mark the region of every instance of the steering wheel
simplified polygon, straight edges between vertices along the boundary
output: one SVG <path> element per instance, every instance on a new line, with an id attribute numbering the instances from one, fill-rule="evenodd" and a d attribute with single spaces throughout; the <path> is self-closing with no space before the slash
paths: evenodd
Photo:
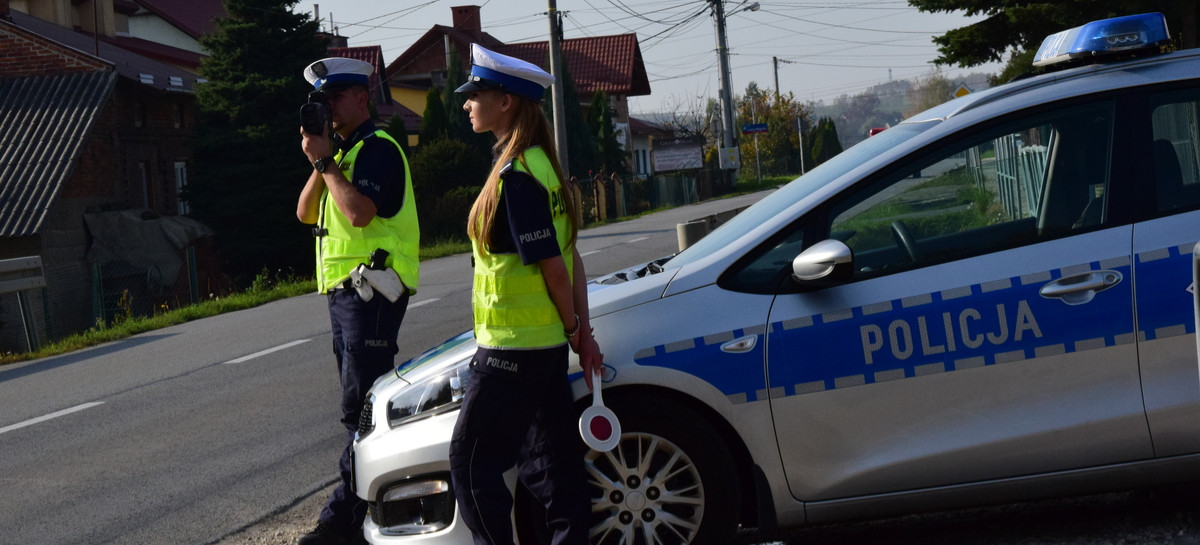
<path id="1" fill-rule="evenodd" d="M 900 220 L 896 220 L 891 223 L 892 234 L 898 246 L 904 250 L 913 263 L 917 262 L 919 255 L 916 246 L 915 240 L 904 223 Z"/>

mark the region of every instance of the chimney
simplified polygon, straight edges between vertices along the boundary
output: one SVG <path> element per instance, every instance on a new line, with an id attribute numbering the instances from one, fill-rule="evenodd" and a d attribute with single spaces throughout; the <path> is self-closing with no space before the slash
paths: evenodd
<path id="1" fill-rule="evenodd" d="M 10 0 L 0 0 L 0 19 L 7 20 L 11 20 L 10 7 Z"/>
<path id="2" fill-rule="evenodd" d="M 451 8 L 453 13 L 453 28 L 475 35 L 479 35 L 481 32 L 480 6 L 460 6 Z M 8 0 L 0 0 L 5 2 Z"/>

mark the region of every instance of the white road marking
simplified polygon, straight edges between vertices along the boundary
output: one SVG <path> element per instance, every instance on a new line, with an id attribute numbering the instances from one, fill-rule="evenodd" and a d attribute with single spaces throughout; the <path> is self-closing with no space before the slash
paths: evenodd
<path id="1" fill-rule="evenodd" d="M 580 254 L 580 257 L 584 257 L 595 254 L 599 253 L 603 250 L 592 250 L 594 251 L 585 252 Z"/>
<path id="2" fill-rule="evenodd" d="M 407 308 L 411 309 L 425 305 L 440 300 L 440 298 L 429 298 L 431 299 L 426 299 L 415 303 L 409 304 Z"/>
<path id="3" fill-rule="evenodd" d="M 8 426 L 0 429 L 1 434 L 49 420 L 62 416 L 87 409 L 96 406 L 103 404 L 105 402 L 89 402 L 53 413 Z"/>
<path id="4" fill-rule="evenodd" d="M 312 339 L 303 339 L 294 341 L 272 348 L 264 350 L 245 356 L 225 362 L 223 364 L 234 364 L 239 363 L 281 350 L 307 342 Z"/>
<path id="5" fill-rule="evenodd" d="M 646 236 L 634 239 L 624 242 L 627 244 L 635 243 L 638 242 L 649 239 L 651 237 L 647 236 Z"/>

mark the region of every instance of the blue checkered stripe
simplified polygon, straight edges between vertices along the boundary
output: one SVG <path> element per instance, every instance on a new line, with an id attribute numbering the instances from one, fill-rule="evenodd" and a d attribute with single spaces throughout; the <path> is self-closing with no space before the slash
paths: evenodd
<path id="1" fill-rule="evenodd" d="M 671 342 L 640 350 L 635 355 L 636 364 L 668 368 L 695 375 L 721 391 L 735 404 L 862 386 L 1125 345 L 1133 342 L 1194 333 L 1192 300 L 1186 289 L 1191 282 L 1191 244 L 1138 254 L 1137 283 L 1141 331 L 1135 331 L 1132 303 L 1134 286 L 1130 258 L 1120 257 L 809 316 L 794 318 Z M 1049 282 L 1093 271 L 1114 271 L 1122 276 L 1121 282 L 1095 294 L 1093 301 L 1075 306 L 1041 296 L 1039 290 Z M 756 336 L 754 349 L 733 355 L 720 350 L 724 342 Z M 771 352 L 770 389 L 764 365 L 767 349 Z"/>

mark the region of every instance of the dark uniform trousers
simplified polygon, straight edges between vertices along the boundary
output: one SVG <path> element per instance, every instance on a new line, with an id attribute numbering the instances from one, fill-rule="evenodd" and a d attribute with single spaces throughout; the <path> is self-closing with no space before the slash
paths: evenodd
<path id="1" fill-rule="evenodd" d="M 504 545 L 513 543 L 511 519 L 513 500 L 502 474 L 516 464 L 519 480 L 546 509 L 546 522 L 555 545 L 586 545 L 590 523 L 590 500 L 583 458 L 585 451 L 577 431 L 576 414 L 571 405 L 572 396 L 566 374 L 569 347 L 532 350 L 501 350 L 480 348 L 470 364 L 472 371 L 450 447 L 451 476 L 464 523 L 472 530 L 477 545 Z"/>
<path id="2" fill-rule="evenodd" d="M 328 295 L 332 334 L 332 344 L 342 387 L 342 422 L 347 431 L 347 441 L 339 463 L 341 481 L 319 515 L 319 521 L 327 524 L 347 535 L 360 536 L 368 505 L 353 493 L 351 460 L 354 436 L 359 424 L 365 395 L 376 379 L 394 368 L 394 356 L 398 352 L 397 339 L 399 329 L 407 308 L 409 297 L 405 292 L 394 304 L 378 293 L 368 302 L 364 302 L 353 288 L 338 288 L 330 291 Z"/>

